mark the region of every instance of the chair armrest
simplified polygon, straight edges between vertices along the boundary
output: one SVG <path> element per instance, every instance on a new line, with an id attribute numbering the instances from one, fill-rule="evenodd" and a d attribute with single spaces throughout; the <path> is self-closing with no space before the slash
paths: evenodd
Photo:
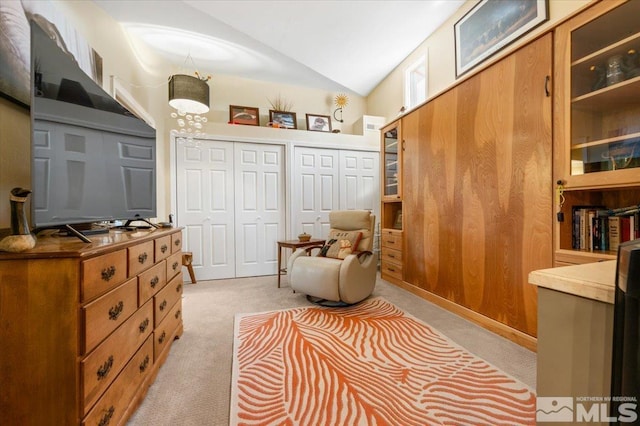
<path id="1" fill-rule="evenodd" d="M 373 255 L 373 252 L 366 250 L 367 251 L 362 251 L 355 253 L 353 253 L 362 264 L 363 260 L 364 259 L 360 259 L 365 256 Z"/>
<path id="2" fill-rule="evenodd" d="M 318 243 L 313 245 L 304 247 L 304 251 L 305 251 L 307 255 L 311 255 L 311 251 L 314 249 L 322 249 L 323 246 L 324 248 L 324 244 L 320 244 Z"/>

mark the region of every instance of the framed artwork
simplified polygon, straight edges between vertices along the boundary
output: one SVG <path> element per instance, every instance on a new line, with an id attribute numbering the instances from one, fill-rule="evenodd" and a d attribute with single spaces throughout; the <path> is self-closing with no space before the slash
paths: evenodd
<path id="1" fill-rule="evenodd" d="M 462 75 L 542 23 L 548 20 L 548 0 L 481 0 L 454 25 L 456 69 L 456 77 Z"/>
<path id="2" fill-rule="evenodd" d="M 40 58 L 31 58 L 31 25 L 38 27 L 42 31 L 66 53 L 74 58 L 78 66 L 90 77 L 99 84 L 102 84 L 102 59 L 81 35 L 73 27 L 52 1 L 23 2 L 13 1 L 0 1 L 0 20 L 2 27 L 0 34 L 0 97 L 28 109 L 31 103 L 32 84 L 35 88 L 34 96 L 43 96 L 41 89 L 43 83 L 52 83 L 46 79 L 55 75 L 58 79 L 54 83 L 59 84 L 59 73 L 46 72 L 52 70 L 40 70 Z"/>
<path id="3" fill-rule="evenodd" d="M 229 122 L 232 124 L 259 126 L 259 108 L 255 107 L 239 106 L 234 105 L 230 105 L 229 110 Z"/>
<path id="4" fill-rule="evenodd" d="M 326 115 L 306 114 L 307 130 L 311 131 L 330 132 L 332 129 L 330 116 Z"/>
<path id="5" fill-rule="evenodd" d="M 269 113 L 270 122 L 273 127 L 277 127 L 291 129 L 297 129 L 296 113 L 292 112 L 286 112 L 282 111 L 270 110 Z"/>

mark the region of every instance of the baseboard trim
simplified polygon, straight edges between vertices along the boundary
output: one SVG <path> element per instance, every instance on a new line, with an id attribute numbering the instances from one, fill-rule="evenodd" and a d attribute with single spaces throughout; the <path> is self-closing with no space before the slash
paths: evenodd
<path id="1" fill-rule="evenodd" d="M 537 338 L 536 338 L 476 312 L 448 300 L 425 290 L 405 282 L 386 276 L 383 279 L 418 296 L 435 304 L 457 315 L 469 320 L 490 331 L 508 339 L 532 351 L 537 352 Z"/>

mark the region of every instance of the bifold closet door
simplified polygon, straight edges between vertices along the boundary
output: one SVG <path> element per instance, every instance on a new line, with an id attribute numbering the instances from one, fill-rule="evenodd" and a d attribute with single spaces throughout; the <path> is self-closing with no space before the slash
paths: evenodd
<path id="1" fill-rule="evenodd" d="M 285 237 L 284 167 L 283 162 L 283 146 L 246 143 L 235 143 L 235 216 L 236 276 L 240 277 L 277 274 L 277 241 Z"/>
<path id="2" fill-rule="evenodd" d="M 329 232 L 329 213 L 333 210 L 347 210 L 360 209 L 371 210 L 379 221 L 380 190 L 379 165 L 379 152 L 300 147 L 296 147 L 294 152 L 292 184 L 292 215 L 291 236 L 294 237 L 304 231 L 315 237 L 326 237 Z"/>
<path id="3" fill-rule="evenodd" d="M 193 252 L 193 264 L 198 280 L 277 274 L 277 240 L 283 238 L 285 220 L 283 146 L 273 145 L 200 140 L 198 147 L 177 145 L 177 207 L 178 225 L 184 227 L 184 250 Z"/>
<path id="4" fill-rule="evenodd" d="M 376 224 L 380 219 L 380 176 L 379 153 L 367 151 L 354 151 L 340 150 L 340 189 L 339 193 L 340 203 L 340 208 L 344 210 L 349 210 L 360 209 L 372 211 L 376 218 Z"/>
<path id="5" fill-rule="evenodd" d="M 329 234 L 329 212 L 339 209 L 339 150 L 301 147 L 296 147 L 294 153 L 291 202 L 292 208 L 291 238 L 295 238 L 298 234 L 305 232 L 317 238 L 325 236 Z"/>
<path id="6" fill-rule="evenodd" d="M 183 250 L 193 252 L 193 264 L 198 280 L 230 278 L 235 277 L 235 242 L 234 233 L 235 229 L 234 200 L 234 144 L 230 142 L 211 141 L 201 140 L 198 147 L 178 144 L 176 152 L 177 170 L 177 213 L 178 225 L 184 227 L 183 234 L 184 241 Z"/>

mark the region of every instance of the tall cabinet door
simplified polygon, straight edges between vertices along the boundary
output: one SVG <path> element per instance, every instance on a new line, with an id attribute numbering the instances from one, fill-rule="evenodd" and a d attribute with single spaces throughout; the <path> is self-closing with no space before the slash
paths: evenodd
<path id="1" fill-rule="evenodd" d="M 285 210 L 284 193 L 283 146 L 245 143 L 235 143 L 235 200 L 236 276 L 240 277 L 277 274 L 277 241 L 284 238 Z"/>
<path id="2" fill-rule="evenodd" d="M 329 226 L 329 212 L 339 209 L 339 150 L 300 147 L 296 147 L 294 152 L 291 201 L 292 205 L 292 224 L 291 235 L 295 236 L 303 232 L 307 233 L 315 237 L 328 236 Z"/>
<path id="3" fill-rule="evenodd" d="M 537 305 L 536 288 L 527 282 L 530 271 L 552 267 L 552 169 L 551 98 L 545 91 L 545 81 L 551 74 L 551 35 L 545 35 L 402 118 L 402 133 L 405 143 L 403 158 L 403 278 L 406 282 L 531 336 L 537 333 Z"/>
<path id="4" fill-rule="evenodd" d="M 218 279 L 235 277 L 234 206 L 234 144 L 229 142 L 211 141 L 202 140 L 199 147 L 177 145 L 177 191 L 178 225 L 184 227 L 184 250 L 193 252 L 193 263 L 198 279 Z"/>

